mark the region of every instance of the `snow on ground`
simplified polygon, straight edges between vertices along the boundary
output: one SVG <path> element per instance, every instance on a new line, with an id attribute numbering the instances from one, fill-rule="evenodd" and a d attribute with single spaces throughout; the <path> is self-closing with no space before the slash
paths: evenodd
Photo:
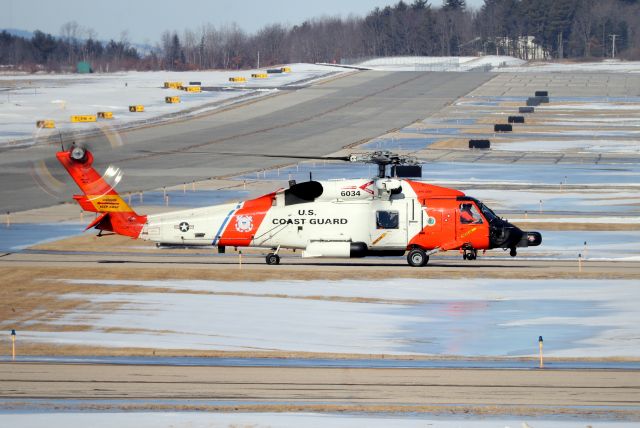
<path id="1" fill-rule="evenodd" d="M 407 416 L 389 415 L 331 414 L 305 413 L 216 413 L 194 412 L 129 412 L 47 413 L 30 413 L 0 414 L 0 425 L 8 427 L 18 426 L 24 428 L 46 427 L 53 428 L 82 427 L 104 428 L 119 427 L 154 428 L 174 427 L 197 428 L 249 427 L 256 428 L 276 427 L 281 428 L 324 428 L 328 426 L 339 428 L 354 428 L 358 427 L 385 428 L 389 427 L 406 428 L 430 427 L 439 428 L 518 428 L 526 427 L 545 428 L 584 428 L 588 426 L 595 428 L 609 427 L 616 428 L 636 427 L 636 422 L 612 421 L 604 421 L 588 422 L 571 419 L 500 417 L 471 417 L 461 418 L 411 415 Z"/>
<path id="2" fill-rule="evenodd" d="M 525 223 L 529 222 L 542 223 L 577 223 L 598 224 L 602 223 L 617 224 L 640 224 L 640 217 L 618 217 L 606 216 L 600 217 L 594 216 L 596 217 L 569 217 L 529 218 L 510 218 L 510 221 L 517 223 Z"/>
<path id="3" fill-rule="evenodd" d="M 78 223 L 66 222 L 68 223 L 50 223 L 30 224 L 12 223 L 9 228 L 5 225 L 0 225 L 0 252 L 12 252 L 21 250 L 30 246 L 54 241 L 76 235 L 81 235 L 86 226 Z"/>
<path id="4" fill-rule="evenodd" d="M 597 117 L 592 116 L 586 117 L 573 117 L 569 120 L 562 119 L 560 120 L 555 119 L 547 121 L 539 122 L 540 125 L 565 126 L 573 126 L 582 127 L 589 124 L 594 125 L 599 128 L 622 127 L 640 127 L 640 117 L 622 117 L 620 116 L 612 117 L 609 115 L 605 116 Z M 568 115 L 557 115 L 561 117 L 565 117 Z M 636 107 L 640 110 L 640 106 Z"/>
<path id="5" fill-rule="evenodd" d="M 229 282 L 178 280 L 68 280 L 69 284 L 98 284 L 108 288 L 113 285 L 133 285 L 149 287 L 149 292 L 129 293 L 70 294 L 65 299 L 86 299 L 91 303 L 53 322 L 60 325 L 92 325 L 93 329 L 86 331 L 36 331 L 24 326 L 22 336 L 28 341 L 115 347 L 150 347 L 158 349 L 187 349 L 255 351 L 268 350 L 370 354 L 407 354 L 472 356 L 529 356 L 537 354 L 537 336 L 544 336 L 546 355 L 560 357 L 640 357 L 640 338 L 637 334 L 640 311 L 636 303 L 640 297 L 640 290 L 633 281 L 613 280 L 507 280 L 497 279 L 449 280 L 382 279 L 376 282 L 352 280 L 332 281 L 299 281 Z M 169 288 L 176 293 L 158 292 L 156 287 Z"/>
<path id="6" fill-rule="evenodd" d="M 521 189 L 474 189 L 466 193 L 481 200 L 497 210 L 513 210 L 535 212 L 541 211 L 545 213 L 554 212 L 570 212 L 593 213 L 613 212 L 630 214 L 638 212 L 638 204 L 640 204 L 640 194 L 636 191 L 617 191 L 613 194 L 610 190 L 602 189 L 586 189 L 582 191 L 561 191 L 557 189 L 550 191 L 529 191 Z"/>
<path id="7" fill-rule="evenodd" d="M 353 65 L 369 68 L 374 70 L 399 71 L 467 71 L 479 69 L 485 69 L 493 71 L 518 73 L 527 72 L 595 72 L 640 73 L 640 61 L 615 61 L 607 60 L 599 62 L 572 63 L 530 62 L 509 56 L 493 55 L 485 56 L 449 57 L 433 57 L 415 56 L 375 58 L 359 62 Z"/>
<path id="8" fill-rule="evenodd" d="M 495 142 L 491 145 L 494 150 L 516 151 L 523 152 L 563 152 L 568 151 L 582 153 L 629 153 L 640 154 L 640 142 L 631 140 L 592 140 L 588 139 L 574 140 L 527 140 L 525 139 L 521 141 Z M 569 131 L 562 134 L 572 135 Z M 585 134 L 590 131 L 584 131 Z"/>
<path id="9" fill-rule="evenodd" d="M 486 56 L 450 57 L 430 57 L 420 56 L 388 57 L 369 59 L 353 65 L 369 68 L 374 70 L 393 71 L 468 71 L 476 69 L 491 69 L 496 67 L 519 66 L 526 64 L 526 61 L 509 56 L 497 56 L 490 55 Z"/>
<path id="10" fill-rule="evenodd" d="M 64 75 L 47 74 L 25 75 L 0 75 L 0 88 L 9 90 L 0 92 L 0 144 L 18 140 L 37 138 L 40 134 L 47 135 L 56 130 L 36 130 L 36 120 L 55 119 L 57 129 L 80 132 L 96 128 L 96 123 L 70 123 L 70 115 L 94 115 L 99 111 L 112 111 L 115 119 L 98 122 L 116 127 L 138 121 L 151 119 L 189 109 L 203 108 L 213 103 L 222 103 L 241 96 L 258 96 L 273 92 L 269 89 L 255 90 L 246 87 L 263 88 L 286 85 L 301 81 L 308 81 L 333 72 L 344 72 L 344 69 L 308 64 L 291 64 L 292 73 L 271 73 L 267 79 L 252 79 L 251 74 L 262 70 L 224 71 L 154 72 L 128 72 L 80 75 L 76 74 Z M 198 93 L 189 93 L 175 89 L 163 89 L 164 81 L 178 81 L 186 85 L 193 81 L 199 81 L 204 86 L 223 86 L 235 90 L 214 91 Z M 141 104 L 146 107 L 143 113 L 129 113 L 128 105 Z M 247 78 L 247 84 L 228 82 L 231 76 L 242 76 Z M 165 96 L 180 96 L 180 104 L 166 104 Z"/>
<path id="11" fill-rule="evenodd" d="M 584 259 L 629 260 L 630 257 L 640 261 L 640 232 L 634 231 L 611 231 L 603 232 L 581 231 L 547 231 L 542 228 L 543 246 L 527 249 L 520 253 L 530 257 L 532 252 L 539 252 L 559 258 L 571 259 L 575 260 L 580 253 Z M 510 219 L 514 224 L 518 225 L 518 221 Z M 522 223 L 521 227 L 526 227 L 526 223 Z"/>
<path id="12" fill-rule="evenodd" d="M 636 103 L 623 103 L 601 102 L 587 102 L 583 103 L 554 103 L 536 107 L 540 111 L 563 110 L 609 110 L 618 111 L 639 110 L 640 106 Z"/>
<path id="13" fill-rule="evenodd" d="M 640 73 L 640 61 L 624 61 L 606 60 L 600 62 L 568 63 L 529 62 L 526 66 L 509 66 L 500 68 L 492 71 L 507 72 L 550 72 L 554 73 L 559 72 L 601 72 L 636 73 Z"/>

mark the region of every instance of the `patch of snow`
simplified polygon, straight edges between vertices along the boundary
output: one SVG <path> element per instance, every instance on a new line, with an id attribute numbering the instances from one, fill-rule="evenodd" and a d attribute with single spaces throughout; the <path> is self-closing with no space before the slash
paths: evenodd
<path id="1" fill-rule="evenodd" d="M 637 334 L 640 312 L 637 306 L 640 290 L 633 281 L 613 280 L 506 280 L 496 279 L 450 280 L 382 279 L 375 282 L 354 280 L 332 281 L 289 281 L 237 282 L 174 280 L 67 280 L 68 284 L 131 285 L 150 287 L 149 292 L 129 293 L 69 294 L 67 299 L 85 299 L 92 302 L 54 322 L 63 325 L 94 325 L 94 330 L 80 331 L 43 332 L 23 329 L 22 337 L 28 341 L 120 347 L 147 347 L 160 349 L 269 350 L 377 354 L 405 354 L 483 356 L 511 356 L 536 355 L 538 335 L 545 336 L 545 348 L 549 356 L 598 357 L 640 357 L 640 338 Z M 174 293 L 158 293 L 158 287 L 171 289 Z M 351 301 L 355 299 L 377 299 L 370 302 Z"/>
<path id="2" fill-rule="evenodd" d="M 431 415 L 378 415 L 311 413 L 244 413 L 176 412 L 99 412 L 81 413 L 77 412 L 0 414 L 0 425 L 10 427 L 34 428 L 38 427 L 61 428 L 78 427 L 111 428 L 115 426 L 145 428 L 197 428 L 242 427 L 264 428 L 268 427 L 287 428 L 324 428 L 328 426 L 339 428 L 357 428 L 361 427 L 382 428 L 392 427 L 403 428 L 421 428 L 425 427 L 444 428 L 482 428 L 511 427 L 516 428 L 532 426 L 536 428 L 585 428 L 585 422 L 579 420 L 524 418 L 506 416 L 486 418 L 468 416 L 462 419 L 449 416 L 444 418 Z M 606 427 L 621 428 L 634 427 L 636 422 L 606 421 Z M 605 422 L 601 423 L 593 426 L 605 426 Z"/>
<path id="3" fill-rule="evenodd" d="M 26 139 L 30 140 L 57 131 L 36 128 L 36 120 L 53 119 L 58 129 L 80 133 L 95 130 L 98 125 L 117 128 L 135 122 L 154 119 L 166 115 L 195 109 L 200 112 L 216 108 L 240 96 L 261 96 L 275 91 L 271 87 L 293 84 L 302 81 L 308 82 L 332 72 L 346 72 L 341 68 L 308 64 L 291 64 L 292 73 L 273 73 L 266 79 L 251 79 L 251 74 L 259 70 L 226 71 L 152 72 L 129 72 L 79 75 L 73 74 L 0 75 L 0 81 L 6 82 L 10 89 L 4 92 L 0 102 L 0 145 Z M 178 81 L 186 85 L 191 81 L 199 81 L 204 86 L 224 87 L 229 90 L 207 91 L 199 93 L 190 93 L 176 89 L 164 89 L 164 81 Z M 96 123 L 70 123 L 70 115 L 94 115 L 99 111 L 113 111 L 114 120 L 100 120 Z M 128 106 L 144 104 L 145 112 L 129 113 Z M 232 83 L 227 80 L 233 76 L 247 76 L 247 83 Z M 166 104 L 165 96 L 180 96 L 181 102 L 177 104 Z"/>
<path id="4" fill-rule="evenodd" d="M 509 56 L 499 56 L 487 55 L 489 56 L 443 57 L 409 56 L 383 57 L 371 59 L 360 62 L 353 65 L 369 68 L 374 70 L 391 71 L 467 71 L 484 68 L 491 69 L 495 67 L 518 66 L 525 64 L 526 61 Z"/>
<path id="5" fill-rule="evenodd" d="M 640 106 L 635 103 L 613 103 L 594 102 L 590 103 L 575 103 L 555 104 L 557 103 L 543 105 L 536 107 L 536 111 L 555 110 L 608 110 L 621 111 L 640 110 Z"/>
<path id="6" fill-rule="evenodd" d="M 609 224 L 640 224 L 640 217 L 625 217 L 606 216 L 602 217 L 561 217 L 539 218 L 510 218 L 509 220 L 514 223 L 528 223 L 532 222 L 539 223 L 573 223 L 596 224 L 606 223 Z"/>
<path id="7" fill-rule="evenodd" d="M 637 141 L 629 140 L 599 140 L 584 139 L 580 140 L 534 140 L 499 142 L 494 142 L 491 147 L 495 150 L 529 152 L 555 152 L 572 151 L 585 152 L 608 153 L 640 153 L 640 145 Z M 615 135 L 615 131 L 593 131 L 593 136 L 604 135 Z M 574 136 L 572 131 L 563 131 L 562 134 Z M 587 135 L 592 131 L 577 131 L 578 134 L 583 134 Z M 620 132 L 626 136 L 627 132 Z"/>
<path id="8" fill-rule="evenodd" d="M 560 191 L 560 185 L 556 188 L 547 192 L 541 191 L 512 190 L 506 189 L 497 190 L 489 189 L 475 189 L 468 193 L 491 206 L 498 205 L 501 209 L 524 210 L 531 212 L 536 212 L 540 210 L 540 201 L 542 201 L 542 212 L 547 213 L 551 211 L 560 212 L 606 212 L 615 211 L 627 213 L 637 212 L 637 207 L 633 204 L 640 204 L 640 193 L 619 191 L 613 193 L 604 189 L 597 190 L 593 189 L 586 189 L 582 191 Z"/>
<path id="9" fill-rule="evenodd" d="M 540 72 L 604 72 L 627 73 L 640 73 L 640 61 L 603 61 L 601 62 L 569 63 L 532 62 L 524 66 L 513 66 L 501 68 L 494 71 L 507 72 L 511 72 L 526 73 L 531 72 L 535 73 Z"/>

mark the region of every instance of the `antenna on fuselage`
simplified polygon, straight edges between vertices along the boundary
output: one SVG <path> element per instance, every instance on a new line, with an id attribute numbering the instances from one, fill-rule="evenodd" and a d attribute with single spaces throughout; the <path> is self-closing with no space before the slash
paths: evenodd
<path id="1" fill-rule="evenodd" d="M 65 151 L 64 150 L 63 142 L 60 130 L 58 128 L 58 133 L 61 146 L 61 151 Z"/>
<path id="2" fill-rule="evenodd" d="M 313 181 L 312 175 L 312 171 L 309 171 L 309 181 Z"/>

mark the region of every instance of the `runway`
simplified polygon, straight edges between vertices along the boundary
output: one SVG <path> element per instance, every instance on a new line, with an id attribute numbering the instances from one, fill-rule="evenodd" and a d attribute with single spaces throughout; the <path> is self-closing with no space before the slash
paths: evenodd
<path id="1" fill-rule="evenodd" d="M 287 159 L 225 156 L 221 152 L 307 155 L 318 156 L 332 153 L 354 143 L 372 138 L 431 115 L 493 77 L 490 73 L 358 72 L 320 84 L 252 101 L 224 110 L 192 118 L 120 133 L 124 145 L 113 151 L 106 137 L 90 138 L 86 142 L 95 154 L 98 169 L 113 165 L 124 169 L 126 178 L 119 187 L 120 191 L 148 190 L 214 177 L 226 176 L 287 163 Z M 72 185 L 58 195 L 45 193 L 33 179 L 31 168 L 34 161 L 45 159 L 51 173 L 61 184 L 69 182 L 54 157 L 55 147 L 37 147 L 4 151 L 0 160 L 0 199 L 5 210 L 12 212 L 51 205 L 67 199 L 75 190 Z"/>
<path id="2" fill-rule="evenodd" d="M 218 408 L 269 405 L 270 409 L 311 406 L 377 407 L 382 412 L 386 406 L 396 409 L 406 406 L 404 411 L 414 411 L 415 406 L 447 407 L 458 413 L 475 406 L 494 406 L 495 413 L 505 413 L 510 407 L 534 409 L 549 406 L 560 408 L 579 406 L 604 406 L 625 410 L 637 416 L 640 399 L 640 372 L 620 370 L 581 370 L 437 369 L 295 368 L 271 367 L 204 367 L 95 365 L 73 364 L 1 363 L 0 380 L 3 386 L 0 395 L 3 399 L 24 399 L 111 400 L 114 408 L 118 407 L 117 400 L 145 400 L 150 409 L 157 400 L 174 400 L 168 407 L 177 409 L 196 400 L 206 400 Z"/>
<path id="3" fill-rule="evenodd" d="M 157 254 L 57 251 L 29 251 L 0 255 L 0 268 L 10 269 L 14 268 L 73 269 L 83 272 L 91 271 L 95 274 L 102 271 L 114 278 L 131 276 L 132 271 L 153 271 L 156 278 L 175 277 L 174 273 L 179 267 L 179 274 L 185 278 L 197 277 L 214 279 L 263 278 L 276 277 L 282 279 L 322 279 L 375 278 L 392 272 L 394 276 L 414 278 L 454 278 L 459 277 L 482 278 L 503 278 L 518 277 L 547 279 L 556 278 L 606 278 L 627 279 L 640 278 L 638 263 L 633 261 L 584 260 L 579 267 L 577 260 L 535 259 L 500 257 L 482 257 L 474 261 L 465 261 L 453 255 L 432 257 L 427 267 L 420 268 L 410 267 L 404 258 L 328 259 L 303 259 L 295 255 L 284 256 L 279 266 L 266 266 L 263 256 L 258 253 L 244 254 L 240 265 L 239 254 L 217 255 L 212 248 L 210 253 L 194 254 L 178 250 Z"/>

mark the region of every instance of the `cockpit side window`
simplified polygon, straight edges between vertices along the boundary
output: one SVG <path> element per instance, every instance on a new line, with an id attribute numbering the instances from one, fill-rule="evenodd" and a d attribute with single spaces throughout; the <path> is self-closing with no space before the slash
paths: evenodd
<path id="1" fill-rule="evenodd" d="M 377 229 L 399 229 L 399 215 L 398 211 L 376 211 L 376 225 Z"/>
<path id="2" fill-rule="evenodd" d="M 469 203 L 461 203 L 460 206 L 460 224 L 482 224 L 483 222 L 482 217 L 479 212 L 475 204 Z"/>

